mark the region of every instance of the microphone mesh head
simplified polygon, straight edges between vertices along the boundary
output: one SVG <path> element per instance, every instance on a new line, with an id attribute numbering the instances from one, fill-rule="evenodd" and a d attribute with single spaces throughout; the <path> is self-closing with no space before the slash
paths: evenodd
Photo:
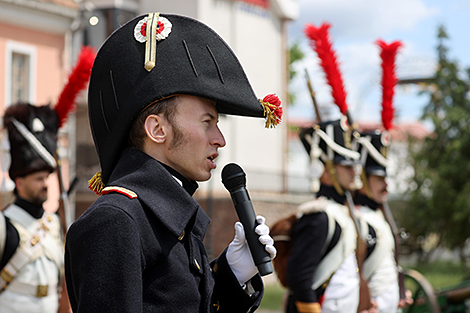
<path id="1" fill-rule="evenodd" d="M 238 165 L 234 163 L 231 163 L 226 165 L 223 169 L 221 174 L 222 180 L 222 182 L 227 190 L 231 190 L 235 188 L 245 186 L 246 184 L 246 176 L 242 168 Z"/>

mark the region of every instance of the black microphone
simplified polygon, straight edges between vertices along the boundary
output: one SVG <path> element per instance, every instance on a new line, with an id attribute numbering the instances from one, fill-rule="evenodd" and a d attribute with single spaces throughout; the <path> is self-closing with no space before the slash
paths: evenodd
<path id="1" fill-rule="evenodd" d="M 271 258 L 269 254 L 265 249 L 264 245 L 258 241 L 259 235 L 254 232 L 257 225 L 256 217 L 246 186 L 246 176 L 243 170 L 238 164 L 230 163 L 224 167 L 221 174 L 222 178 L 222 182 L 227 190 L 230 192 L 233 203 L 240 221 L 243 225 L 245 232 L 247 242 L 255 264 L 256 265 L 261 276 L 263 276 L 273 273 L 273 268 L 271 262 Z"/>

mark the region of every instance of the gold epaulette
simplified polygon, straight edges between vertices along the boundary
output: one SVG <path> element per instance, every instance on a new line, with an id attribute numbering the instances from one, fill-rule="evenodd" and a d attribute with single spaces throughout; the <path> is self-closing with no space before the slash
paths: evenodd
<path id="1" fill-rule="evenodd" d="M 103 189 L 101 193 L 103 195 L 115 192 L 125 195 L 131 199 L 133 199 L 137 198 L 137 194 L 134 192 L 128 189 L 122 187 L 114 186 L 110 186 L 103 188 Z"/>

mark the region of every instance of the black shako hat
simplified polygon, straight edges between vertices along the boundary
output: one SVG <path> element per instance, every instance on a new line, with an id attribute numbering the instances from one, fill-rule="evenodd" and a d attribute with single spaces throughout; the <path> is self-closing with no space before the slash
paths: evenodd
<path id="1" fill-rule="evenodd" d="M 3 124 L 8 133 L 10 148 L 11 161 L 9 169 L 9 176 L 13 180 L 18 177 L 25 176 L 40 171 L 46 170 L 51 172 L 56 169 L 57 163 L 54 157 L 57 149 L 57 135 L 59 127 L 59 119 L 56 111 L 47 105 L 43 106 L 36 106 L 25 103 L 18 103 L 7 108 L 3 118 Z"/>
<path id="2" fill-rule="evenodd" d="M 341 164 L 347 166 L 352 166 L 358 163 L 359 157 L 359 153 L 351 149 L 351 142 L 353 138 L 345 115 L 341 119 L 333 121 L 322 122 L 300 131 L 299 136 L 302 143 L 310 158 L 310 172 L 311 188 L 313 192 L 317 192 L 320 187 L 320 178 L 325 170 L 325 165 L 330 172 L 336 164 Z M 337 180 L 335 175 L 333 184 L 340 195 L 344 193 Z"/>
<path id="3" fill-rule="evenodd" d="M 318 123 L 311 127 L 303 129 L 299 134 L 299 136 L 303 145 L 311 159 L 317 159 L 324 163 L 330 160 L 335 164 L 350 165 L 358 164 L 359 154 L 351 149 L 351 143 L 353 139 L 345 115 L 341 119 L 337 120 Z"/>
<path id="4" fill-rule="evenodd" d="M 391 134 L 387 131 L 377 130 L 362 132 L 360 138 L 356 140 L 359 144 L 357 149 L 361 156 L 361 162 L 363 169 L 367 175 L 387 176 L 386 171 L 387 165 L 388 167 L 387 153 L 391 140 Z"/>
<path id="5" fill-rule="evenodd" d="M 107 39 L 98 52 L 92 69 L 88 96 L 90 125 L 101 166 L 102 172 L 95 175 L 89 182 L 90 189 L 99 194 L 108 180 L 122 152 L 128 144 L 128 136 L 132 124 L 140 112 L 157 101 L 179 94 L 184 94 L 197 96 L 215 101 L 218 113 L 256 117 L 266 117 L 266 128 L 279 124 L 282 114 L 279 99 L 274 95 L 268 95 L 262 100 L 257 99 L 241 65 L 234 53 L 221 37 L 213 30 L 197 20 L 183 16 L 167 14 L 152 13 L 137 17 L 118 29 Z"/>
<path id="6" fill-rule="evenodd" d="M 325 170 L 325 165 L 330 172 L 335 164 L 341 164 L 347 166 L 352 166 L 358 163 L 359 157 L 359 153 L 351 149 L 351 143 L 353 139 L 346 117 L 344 115 L 341 119 L 337 120 L 318 123 L 309 128 L 303 129 L 299 134 L 300 139 L 310 157 L 310 172 L 311 188 L 313 192 L 317 192 L 320 187 L 320 178 Z M 340 195 L 344 193 L 337 180 L 335 175 L 333 184 Z"/>

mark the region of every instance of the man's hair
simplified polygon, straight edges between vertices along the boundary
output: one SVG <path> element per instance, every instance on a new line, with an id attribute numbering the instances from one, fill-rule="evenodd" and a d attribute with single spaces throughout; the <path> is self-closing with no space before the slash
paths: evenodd
<path id="1" fill-rule="evenodd" d="M 144 127 L 145 121 L 149 115 L 155 115 L 162 114 L 172 127 L 176 127 L 175 126 L 174 118 L 176 114 L 178 105 L 179 103 L 178 96 L 172 96 L 172 97 L 161 100 L 150 105 L 141 112 L 133 123 L 129 135 L 129 142 L 130 146 L 134 148 L 139 150 L 143 150 L 144 144 L 144 140 L 146 137 L 146 132 Z"/>

